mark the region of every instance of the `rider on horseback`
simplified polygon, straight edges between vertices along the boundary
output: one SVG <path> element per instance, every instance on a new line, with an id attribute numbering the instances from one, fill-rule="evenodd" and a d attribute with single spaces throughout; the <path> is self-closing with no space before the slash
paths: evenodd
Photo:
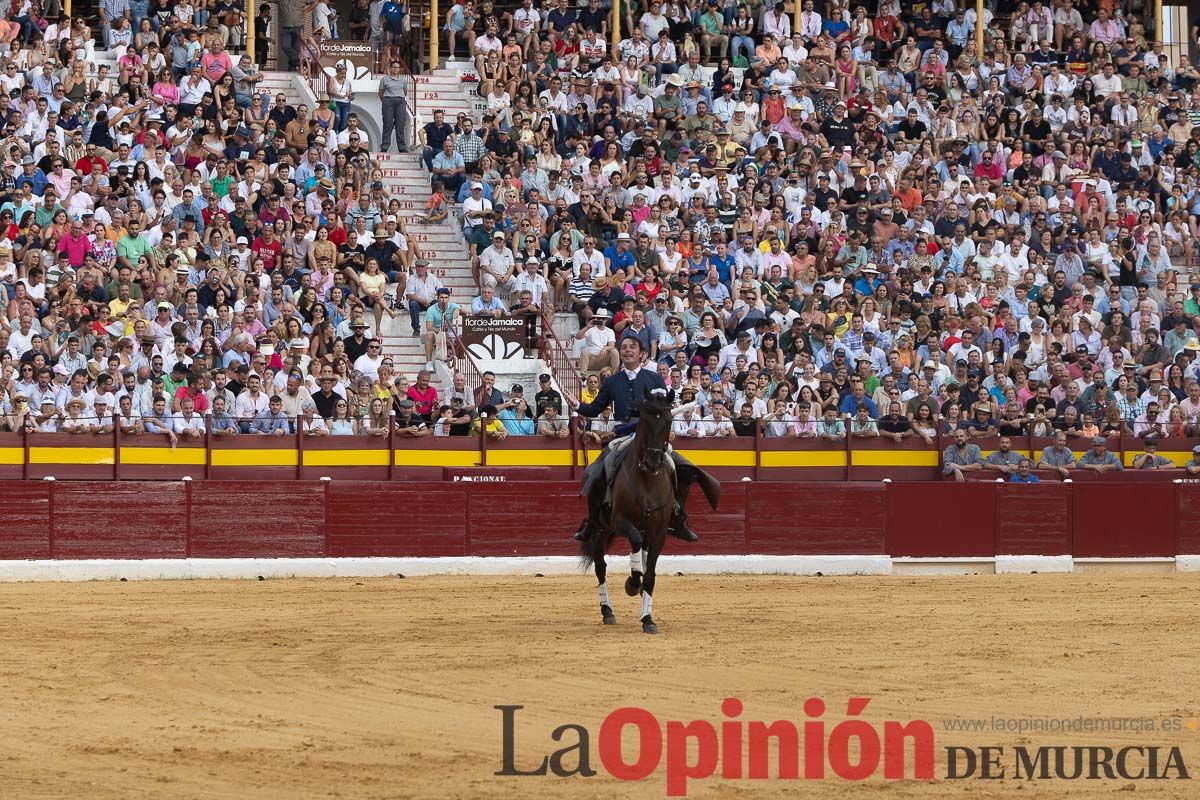
<path id="1" fill-rule="evenodd" d="M 611 482 L 632 442 L 641 400 L 647 391 L 667 392 L 663 380 L 657 372 L 642 365 L 643 344 L 637 337 L 628 336 L 621 341 L 619 349 L 621 368 L 604 382 L 595 399 L 589 403 L 580 403 L 576 398 L 568 396 L 566 401 L 584 417 L 597 417 L 611 402 L 614 418 L 625 421 L 616 431 L 617 436 L 586 469 L 581 493 L 588 499 L 588 515 L 575 535 L 575 540 L 584 540 L 601 525 Z M 708 496 L 715 481 L 677 453 L 668 449 L 671 464 L 675 472 L 676 501 L 668 533 L 691 543 L 700 538 L 687 526 L 686 500 L 692 484 L 699 481 Z"/>

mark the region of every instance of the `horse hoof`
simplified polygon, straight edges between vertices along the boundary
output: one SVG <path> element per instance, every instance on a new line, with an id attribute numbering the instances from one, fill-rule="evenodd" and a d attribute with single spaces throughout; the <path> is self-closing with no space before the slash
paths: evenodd
<path id="1" fill-rule="evenodd" d="M 616 625 L 617 621 L 614 615 L 610 614 L 603 617 L 603 625 Z"/>
<path id="2" fill-rule="evenodd" d="M 643 634 L 658 634 L 658 629 L 656 624 L 652 621 L 643 622 Z"/>
<path id="3" fill-rule="evenodd" d="M 641 590 L 642 582 L 640 576 L 631 576 L 626 579 L 624 587 L 627 595 L 631 597 L 637 596 Z"/>

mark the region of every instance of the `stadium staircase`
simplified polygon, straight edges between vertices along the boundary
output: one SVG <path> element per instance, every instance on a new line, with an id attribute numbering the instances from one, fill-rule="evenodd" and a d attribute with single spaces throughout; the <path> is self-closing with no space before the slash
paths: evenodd
<path id="1" fill-rule="evenodd" d="M 451 291 L 453 301 L 462 306 L 469 306 L 474 293 L 468 250 L 457 213 L 452 213 L 445 221 L 429 224 L 424 222 L 424 207 L 430 196 L 429 176 L 418 154 L 376 153 L 375 158 L 383 168 L 385 191 L 401 199 L 403 224 L 424 257 L 430 261 L 430 268 Z M 422 344 L 412 333 L 406 304 L 397 304 L 395 319 L 384 318 L 381 333 L 384 344 L 383 353 L 392 358 L 395 370 L 408 376 L 411 381 L 426 362 Z"/>
<path id="2" fill-rule="evenodd" d="M 418 147 L 411 153 L 375 153 L 374 157 L 383 170 L 385 191 L 401 200 L 404 226 L 423 255 L 430 263 L 430 268 L 451 291 L 453 302 L 468 307 L 475 293 L 475 286 L 471 276 L 469 251 L 462 232 L 461 214 L 453 206 L 447 220 L 431 224 L 424 223 L 424 207 L 430 196 L 430 176 L 421 160 Z M 469 93 L 474 84 L 463 84 L 459 70 L 440 69 L 418 77 L 416 112 L 418 127 L 431 120 L 434 108 L 445 109 L 447 120 L 452 122 L 460 112 L 475 115 L 476 110 Z M 422 343 L 412 333 L 406 304 L 401 303 L 396 306 L 396 319 L 384 318 L 380 333 L 384 344 L 383 353 L 392 359 L 395 371 L 407 375 L 411 381 L 426 362 Z M 439 378 L 449 377 L 443 365 L 439 364 Z"/>

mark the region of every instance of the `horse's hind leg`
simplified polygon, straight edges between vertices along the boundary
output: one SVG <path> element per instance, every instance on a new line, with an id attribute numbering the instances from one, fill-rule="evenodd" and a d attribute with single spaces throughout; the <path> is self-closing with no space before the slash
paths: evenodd
<path id="1" fill-rule="evenodd" d="M 594 565 L 598 583 L 598 595 L 604 625 L 616 625 L 616 620 L 610 603 L 606 581 L 606 564 L 605 555 L 601 547 L 598 553 L 593 551 Z M 604 538 L 597 535 L 596 539 Z"/>
<path id="2" fill-rule="evenodd" d="M 627 595 L 631 597 L 636 596 L 641 588 L 643 577 L 643 538 L 641 533 L 631 522 L 623 518 L 617 524 L 617 531 L 629 539 L 631 548 L 630 562 L 631 574 L 625 581 L 625 590 Z"/>
<path id="3" fill-rule="evenodd" d="M 649 549 L 646 553 L 645 566 L 645 573 L 642 589 L 642 604 L 640 620 L 643 626 L 643 632 L 649 634 L 658 634 L 658 629 L 652 618 L 652 598 L 656 580 L 656 570 L 657 562 L 662 546 L 661 536 L 656 544 L 651 541 Z"/>

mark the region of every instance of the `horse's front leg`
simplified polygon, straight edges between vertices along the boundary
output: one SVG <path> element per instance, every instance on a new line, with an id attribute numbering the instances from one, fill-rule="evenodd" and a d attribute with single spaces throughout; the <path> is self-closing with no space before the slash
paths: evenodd
<path id="1" fill-rule="evenodd" d="M 642 604 L 640 620 L 643 626 L 643 632 L 647 634 L 658 634 L 658 629 L 652 618 L 652 611 L 653 593 L 656 581 L 656 571 L 657 561 L 661 551 L 664 537 L 660 536 L 648 542 L 649 548 L 645 553 L 645 574 L 642 587 Z"/>
<path id="2" fill-rule="evenodd" d="M 641 531 L 623 516 L 618 523 L 617 531 L 628 538 L 631 548 L 630 563 L 631 575 L 625 580 L 625 591 L 628 596 L 633 597 L 637 595 L 642 586 L 643 566 L 643 539 Z"/>
<path id="3" fill-rule="evenodd" d="M 598 583 L 598 595 L 604 625 L 616 625 L 616 619 L 610 603 L 606 581 L 606 574 L 607 570 L 605 554 L 603 549 L 593 545 L 593 560 Z M 594 535 L 593 541 L 601 539 L 600 535 Z"/>

